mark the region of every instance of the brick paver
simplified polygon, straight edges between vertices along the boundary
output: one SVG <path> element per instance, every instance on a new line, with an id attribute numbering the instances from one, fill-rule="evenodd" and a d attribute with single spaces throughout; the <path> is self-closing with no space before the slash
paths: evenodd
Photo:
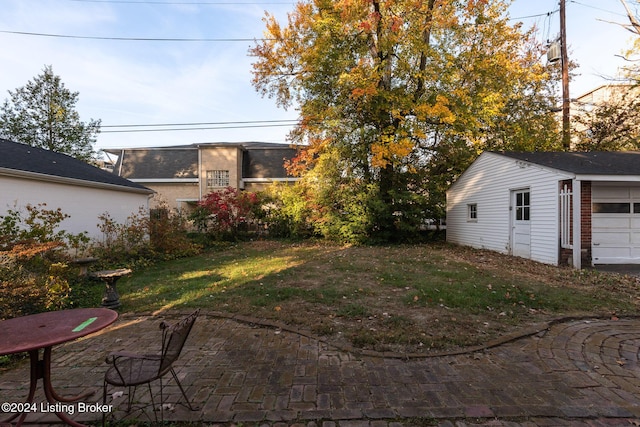
<path id="1" fill-rule="evenodd" d="M 164 418 L 171 421 L 203 422 L 208 425 L 337 426 L 393 427 L 403 425 L 486 425 L 509 426 L 630 425 L 640 418 L 640 374 L 638 353 L 640 348 L 640 320 L 578 320 L 555 324 L 545 331 L 493 347 L 462 354 L 403 359 L 346 351 L 304 334 L 203 313 L 197 321 L 176 368 L 179 378 L 198 410 L 192 412 L 179 404 L 181 397 L 178 387 L 167 377 L 164 390 L 165 403 Z M 110 351 L 127 350 L 153 351 L 159 344 L 159 317 L 123 315 L 114 325 L 101 333 L 55 348 L 53 354 L 53 376 L 61 394 L 71 394 L 93 387 L 97 393 L 86 402 L 101 402 L 105 357 Z M 114 407 L 109 417 L 154 420 L 154 411 L 142 406 L 150 401 L 146 387 L 138 387 L 133 413 L 125 414 L 126 390 L 109 389 L 108 403 Z M 0 374 L 0 402 L 18 402 L 25 397 L 28 385 L 28 363 L 20 367 Z M 51 422 L 51 414 L 35 413 L 26 418 L 30 422 Z M 96 421 L 101 417 L 95 413 L 75 413 L 73 418 L 82 421 Z M 169 321 L 178 317 L 166 314 Z"/>

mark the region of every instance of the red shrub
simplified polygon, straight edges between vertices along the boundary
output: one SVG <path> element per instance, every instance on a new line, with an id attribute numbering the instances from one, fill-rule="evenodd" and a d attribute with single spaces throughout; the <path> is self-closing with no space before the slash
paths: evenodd
<path id="1" fill-rule="evenodd" d="M 252 218 L 256 209 L 260 206 L 258 194 L 250 192 L 242 192 L 232 187 L 228 187 L 222 190 L 211 192 L 204 197 L 198 204 L 199 209 L 193 217 L 198 224 L 199 228 L 219 235 L 234 234 L 238 231 L 240 226 L 249 222 Z"/>

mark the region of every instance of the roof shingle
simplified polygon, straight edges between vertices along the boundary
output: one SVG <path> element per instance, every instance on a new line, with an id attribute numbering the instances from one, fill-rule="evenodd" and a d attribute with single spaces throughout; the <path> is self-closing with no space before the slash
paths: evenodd
<path id="1" fill-rule="evenodd" d="M 91 165 L 67 155 L 23 144 L 0 138 L 0 171 L 18 171 L 47 176 L 77 180 L 93 183 L 123 187 L 130 190 L 153 193 L 148 188 Z"/>
<path id="2" fill-rule="evenodd" d="M 519 160 L 528 162 L 551 168 L 576 174 L 603 175 L 640 175 L 640 152 L 632 151 L 626 151 L 624 152 L 496 152 L 499 154 Z"/>

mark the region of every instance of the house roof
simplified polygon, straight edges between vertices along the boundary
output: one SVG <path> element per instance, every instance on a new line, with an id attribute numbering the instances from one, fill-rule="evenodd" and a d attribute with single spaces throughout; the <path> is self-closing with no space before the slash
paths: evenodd
<path id="1" fill-rule="evenodd" d="M 118 153 L 119 157 L 114 169 L 119 175 L 131 179 L 192 179 L 198 177 L 198 151 L 197 147 L 186 147 L 181 148 L 171 147 L 170 148 L 154 149 L 125 149 Z"/>
<path id="2" fill-rule="evenodd" d="M 257 149 L 247 150 L 243 160 L 243 178 L 283 178 L 288 176 L 285 166 L 285 160 L 290 160 L 296 152 L 290 148 L 275 148 L 271 147 L 267 149 Z"/>
<path id="3" fill-rule="evenodd" d="M 636 175 L 640 175 L 640 152 L 632 151 L 626 151 L 624 152 L 497 152 L 497 153 L 514 159 L 580 175 L 615 175 L 619 176 Z"/>
<path id="4" fill-rule="evenodd" d="M 240 149 L 245 153 L 242 160 L 243 178 L 283 178 L 288 176 L 284 167 L 284 161 L 292 158 L 295 154 L 295 149 L 290 144 L 258 142 L 215 142 L 161 147 L 148 147 L 113 149 L 104 150 L 119 157 L 113 170 L 121 176 L 142 181 L 147 180 L 165 180 L 198 179 L 198 150 L 231 147 Z"/>
<path id="5" fill-rule="evenodd" d="M 275 143 L 254 141 L 236 142 L 228 142 L 223 141 L 219 142 L 210 142 L 165 146 L 135 147 L 111 148 L 102 150 L 115 155 L 119 155 L 123 150 L 130 151 L 138 151 L 136 150 L 147 151 L 156 150 L 160 151 L 173 149 L 194 150 L 200 147 L 236 147 L 247 150 L 258 149 L 290 149 L 294 147 L 290 144 L 284 143 Z"/>
<path id="6" fill-rule="evenodd" d="M 0 175 L 5 175 L 56 182 L 61 182 L 78 185 L 105 187 L 126 191 L 145 193 L 151 194 L 153 191 L 143 186 L 96 167 L 67 155 L 23 144 L 0 138 Z"/>
<path id="7" fill-rule="evenodd" d="M 291 149 L 294 147 L 292 145 L 285 143 L 276 143 L 253 141 L 248 141 L 246 142 L 219 142 L 203 143 L 193 144 L 196 146 L 237 146 L 241 148 L 246 150 L 267 149 Z"/>
<path id="8" fill-rule="evenodd" d="M 592 96 L 598 92 L 609 91 L 622 91 L 629 90 L 635 88 L 635 85 L 630 84 L 626 83 L 621 83 L 617 84 L 603 84 L 584 93 L 577 97 L 576 98 L 578 101 L 584 98 Z"/>

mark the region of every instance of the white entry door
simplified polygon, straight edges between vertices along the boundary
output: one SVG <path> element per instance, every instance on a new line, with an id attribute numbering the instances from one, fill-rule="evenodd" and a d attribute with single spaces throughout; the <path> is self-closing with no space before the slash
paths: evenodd
<path id="1" fill-rule="evenodd" d="M 516 190 L 511 192 L 511 254 L 518 257 L 531 258 L 530 214 L 531 210 L 530 201 L 530 189 Z"/>

